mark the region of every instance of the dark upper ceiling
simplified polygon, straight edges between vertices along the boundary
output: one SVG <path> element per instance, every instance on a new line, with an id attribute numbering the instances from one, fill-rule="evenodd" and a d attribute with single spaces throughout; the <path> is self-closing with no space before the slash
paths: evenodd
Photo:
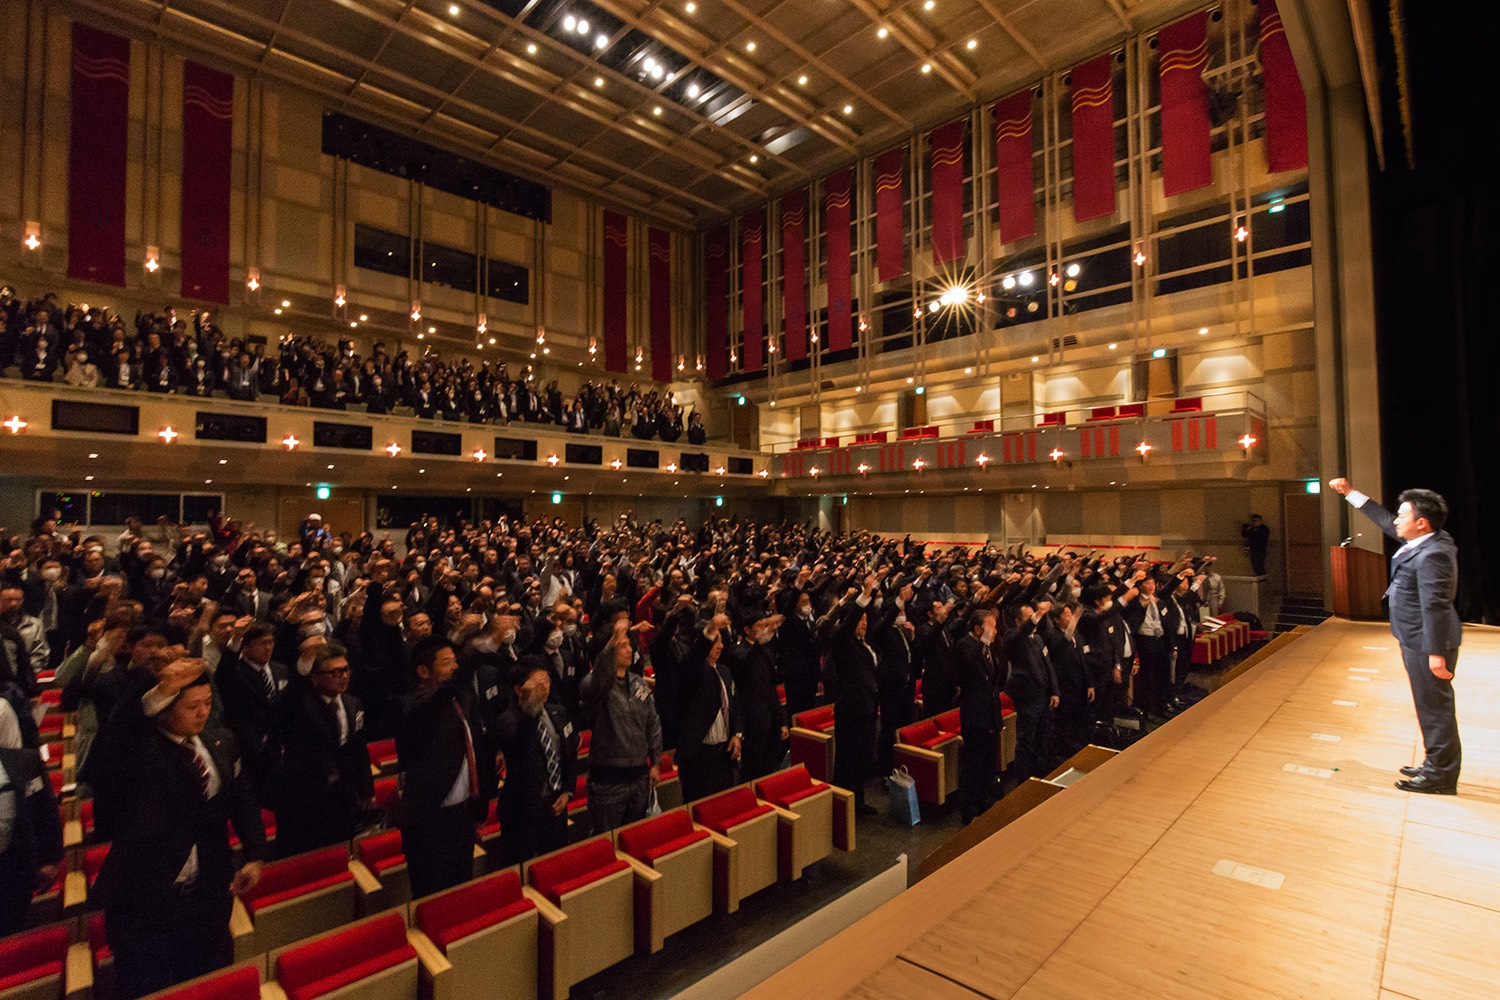
<path id="1" fill-rule="evenodd" d="M 1155 27 L 1203 4 L 1198 0 L 659 0 L 71 0 L 70 6 L 237 69 L 255 71 L 313 89 L 337 109 L 366 116 L 544 182 L 563 185 L 679 226 L 696 227 L 885 148 L 905 135 L 1101 51 L 1133 31 Z"/>

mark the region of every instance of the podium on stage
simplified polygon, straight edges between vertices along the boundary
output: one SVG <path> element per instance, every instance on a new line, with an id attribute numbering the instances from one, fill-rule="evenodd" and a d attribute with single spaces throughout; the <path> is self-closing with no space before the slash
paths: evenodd
<path id="1" fill-rule="evenodd" d="M 1332 603 L 1334 615 L 1355 620 L 1379 620 L 1385 617 L 1382 605 L 1382 599 L 1387 583 L 1386 560 L 1384 554 L 1350 546 L 1333 546 L 1330 550 L 1333 591 Z"/>

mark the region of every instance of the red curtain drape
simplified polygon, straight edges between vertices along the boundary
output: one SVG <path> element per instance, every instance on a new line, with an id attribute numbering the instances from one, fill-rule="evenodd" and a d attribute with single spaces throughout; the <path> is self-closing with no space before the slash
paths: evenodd
<path id="1" fill-rule="evenodd" d="M 1033 91 L 1028 88 L 997 103 L 994 108 L 994 123 L 997 147 L 996 152 L 999 222 L 1001 241 L 1007 243 L 1035 236 L 1033 152 Z"/>
<path id="2" fill-rule="evenodd" d="M 1202 75 L 1207 65 L 1206 13 L 1200 12 L 1163 29 L 1159 35 L 1161 112 L 1162 170 L 1164 194 L 1170 197 L 1212 184 L 1208 89 Z"/>
<path id="3" fill-rule="evenodd" d="M 898 278 L 906 273 L 905 254 L 904 211 L 905 192 L 904 177 L 904 148 L 897 148 L 881 155 L 875 160 L 877 233 L 877 262 L 878 280 L 884 282 Z"/>
<path id="4" fill-rule="evenodd" d="M 743 372 L 758 372 L 764 369 L 763 292 L 763 272 L 762 261 L 765 213 L 763 209 L 744 214 L 741 219 L 741 259 L 743 338 L 741 364 Z"/>
<path id="5" fill-rule="evenodd" d="M 728 339 L 728 262 L 729 234 L 727 226 L 721 226 L 707 233 L 704 244 L 706 321 L 705 370 L 708 379 L 722 379 L 727 371 Z"/>
<path id="6" fill-rule="evenodd" d="M 1116 190 L 1113 124 L 1114 108 L 1112 77 L 1113 58 L 1109 53 L 1073 68 L 1071 75 L 1073 199 L 1075 222 L 1081 222 L 1114 214 L 1116 210 Z"/>
<path id="7" fill-rule="evenodd" d="M 672 250 L 671 233 L 652 227 L 648 231 L 649 261 L 650 312 L 651 330 L 650 334 L 652 374 L 655 380 L 664 382 L 673 379 L 673 365 L 671 329 L 671 276 Z"/>
<path id="8" fill-rule="evenodd" d="M 1308 146 L 1305 96 L 1275 0 L 1260 0 L 1260 59 L 1263 75 L 1268 170 L 1272 173 L 1306 168 L 1308 164 Z"/>
<path id="9" fill-rule="evenodd" d="M 625 215 L 607 210 L 604 214 L 604 279 L 603 322 L 605 346 L 605 366 L 608 371 L 624 373 L 628 367 L 627 312 L 628 220 Z"/>
<path id="10" fill-rule="evenodd" d="M 229 301 L 231 167 L 232 163 L 234 77 L 189 61 L 184 68 L 181 221 L 181 289 L 183 296 L 224 304 Z"/>
<path id="11" fill-rule="evenodd" d="M 125 278 L 125 222 L 129 99 L 130 41 L 75 21 L 72 28 L 71 114 L 69 175 L 68 272 L 69 278 L 123 286 Z"/>
<path id="12" fill-rule="evenodd" d="M 852 346 L 852 318 L 851 314 L 852 284 L 850 252 L 851 173 L 845 170 L 828 177 L 825 182 L 825 202 L 827 317 L 827 351 L 845 351 Z"/>
<path id="13" fill-rule="evenodd" d="M 941 265 L 961 260 L 967 255 L 963 225 L 965 120 L 959 119 L 934 130 L 929 137 L 932 199 L 932 239 L 934 264 Z"/>
<path id="14" fill-rule="evenodd" d="M 784 197 L 781 201 L 782 253 L 783 273 L 783 321 L 785 358 L 789 361 L 804 360 L 808 354 L 805 234 L 807 217 L 807 195 L 806 190 Z"/>

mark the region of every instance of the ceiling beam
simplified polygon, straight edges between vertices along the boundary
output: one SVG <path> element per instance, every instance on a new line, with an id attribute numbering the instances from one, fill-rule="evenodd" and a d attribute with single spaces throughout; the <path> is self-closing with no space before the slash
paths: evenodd
<path id="1" fill-rule="evenodd" d="M 1049 71 L 1049 66 L 1039 49 L 1022 34 L 1011 19 L 1001 11 L 995 0 L 977 0 L 978 5 L 984 10 L 1006 35 L 1010 37 L 1043 72 Z"/>

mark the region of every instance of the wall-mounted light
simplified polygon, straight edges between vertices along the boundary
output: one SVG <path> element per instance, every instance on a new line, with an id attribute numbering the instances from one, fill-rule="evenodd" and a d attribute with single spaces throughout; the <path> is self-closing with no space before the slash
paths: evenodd
<path id="1" fill-rule="evenodd" d="M 149 273 L 154 274 L 161 268 L 159 247 L 153 246 L 148 246 L 145 253 L 144 268 Z"/>
<path id="2" fill-rule="evenodd" d="M 556 467 L 560 460 L 556 453 L 550 453 L 546 459 L 546 463 L 551 467 Z"/>
<path id="3" fill-rule="evenodd" d="M 258 268 L 252 267 L 247 269 L 246 287 L 251 292 L 256 292 L 261 287 L 260 278 L 260 272 Z"/>
<path id="4" fill-rule="evenodd" d="M 169 425 L 159 430 L 157 435 L 164 444 L 172 444 L 181 434 Z"/>
<path id="5" fill-rule="evenodd" d="M 384 449 L 389 456 L 395 459 L 402 451 L 401 447 L 394 441 L 391 441 Z"/>
<path id="6" fill-rule="evenodd" d="M 333 301 L 336 308 L 342 309 L 347 303 L 347 287 L 343 284 L 338 284 L 336 288 Z"/>
<path id="7" fill-rule="evenodd" d="M 9 430 L 12 435 L 18 435 L 29 426 L 28 422 L 19 415 L 13 415 L 3 423 L 4 427 Z"/>
<path id="8" fill-rule="evenodd" d="M 42 246 L 40 222 L 32 221 L 27 221 L 25 227 L 22 244 L 28 251 L 36 251 Z"/>
<path id="9" fill-rule="evenodd" d="M 476 463 L 482 463 L 489 457 L 487 452 L 482 447 L 478 447 L 472 452 L 471 456 Z"/>
<path id="10" fill-rule="evenodd" d="M 284 449 L 289 452 L 295 451 L 299 446 L 301 442 L 294 434 L 289 433 L 282 439 L 281 443 Z"/>

